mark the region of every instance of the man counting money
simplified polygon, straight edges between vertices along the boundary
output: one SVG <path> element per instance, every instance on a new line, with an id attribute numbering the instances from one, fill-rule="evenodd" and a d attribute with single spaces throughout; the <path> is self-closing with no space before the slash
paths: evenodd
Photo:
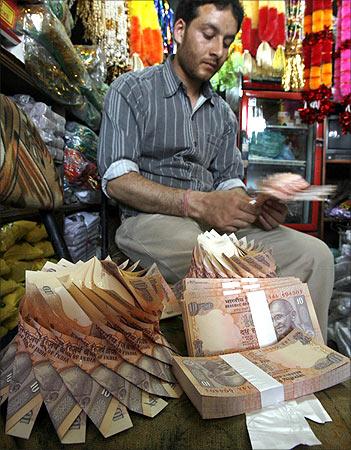
<path id="1" fill-rule="evenodd" d="M 319 240 L 283 226 L 287 212 L 286 205 L 271 198 L 262 204 L 251 204 L 243 182 L 243 165 L 240 153 L 236 146 L 237 120 L 229 105 L 211 89 L 209 81 L 225 62 L 229 48 L 241 26 L 243 10 L 239 0 L 210 1 L 180 0 L 175 14 L 174 37 L 177 44 L 177 54 L 169 57 L 164 64 L 125 74 L 119 77 L 112 83 L 106 97 L 99 142 L 98 162 L 105 194 L 119 202 L 122 222 L 116 233 L 116 244 L 127 256 L 147 267 L 155 261 L 168 282 L 175 283 L 187 273 L 198 234 L 213 228 L 220 232 L 235 232 L 238 238 L 254 239 L 271 248 L 281 276 L 295 275 L 308 284 L 323 334 L 326 339 L 328 308 L 332 290 L 334 273 L 332 256 L 327 246 Z"/>

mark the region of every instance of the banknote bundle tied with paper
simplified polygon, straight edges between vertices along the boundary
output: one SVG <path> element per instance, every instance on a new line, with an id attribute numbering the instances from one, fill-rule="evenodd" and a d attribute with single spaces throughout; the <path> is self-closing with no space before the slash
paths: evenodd
<path id="1" fill-rule="evenodd" d="M 350 359 L 321 344 L 317 343 L 315 339 L 296 329 L 274 345 L 259 349 L 249 350 L 238 353 L 207 357 L 175 357 L 173 366 L 175 375 L 186 393 L 203 418 L 207 419 L 232 416 L 280 403 L 285 400 L 290 400 L 322 390 L 344 381 L 350 377 Z"/>
<path id="2" fill-rule="evenodd" d="M 18 333 L 11 343 L 1 351 L 0 374 L 0 403 L 8 400 L 5 432 L 15 437 L 29 438 L 40 408 L 44 404 L 60 440 L 64 444 L 85 442 L 86 418 L 90 419 L 105 438 L 132 427 L 129 411 L 153 418 L 168 405 L 163 397 L 178 398 L 182 392 L 173 375 L 171 368 L 172 357 L 177 352 L 160 331 L 159 321 L 165 300 L 174 295 L 155 265 L 144 271 L 136 271 L 136 265 L 127 268 L 127 262 L 119 266 L 110 260 L 100 261 L 94 258 L 86 263 L 73 264 L 63 261 L 57 264 L 47 263 L 41 272 L 26 272 L 26 293 L 20 305 Z"/>
<path id="3" fill-rule="evenodd" d="M 235 235 L 221 236 L 212 230 L 199 236 L 188 277 L 183 280 L 180 299 L 189 358 L 174 357 L 174 372 L 181 386 L 204 418 L 224 417 L 254 410 L 285 400 L 291 400 L 320 390 L 338 383 L 349 376 L 350 368 L 349 359 L 324 346 L 320 329 L 307 284 L 294 277 L 277 277 L 275 263 L 271 252 L 254 243 L 236 239 Z"/>

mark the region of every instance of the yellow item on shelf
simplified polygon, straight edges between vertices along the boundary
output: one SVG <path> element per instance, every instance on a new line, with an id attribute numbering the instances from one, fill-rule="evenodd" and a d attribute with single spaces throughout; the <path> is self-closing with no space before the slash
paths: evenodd
<path id="1" fill-rule="evenodd" d="M 11 269 L 10 268 L 4 259 L 0 258 L 0 276 L 2 276 L 10 273 Z"/>
<path id="2" fill-rule="evenodd" d="M 41 241 L 36 243 L 33 247 L 38 250 L 42 251 L 42 257 L 47 258 L 48 258 L 55 255 L 55 252 L 53 247 L 50 241 L 48 241 L 44 240 L 46 241 Z"/>
<path id="3" fill-rule="evenodd" d="M 14 307 L 17 307 L 22 297 L 25 293 L 25 288 L 21 285 L 17 285 L 17 288 L 12 292 L 8 294 L 1 298 L 1 303 L 7 305 Z"/>
<path id="4" fill-rule="evenodd" d="M 48 237 L 48 235 L 45 227 L 44 224 L 36 224 L 35 228 L 28 233 L 24 236 L 24 240 L 25 240 L 30 243 L 35 243 L 40 241 Z"/>
<path id="5" fill-rule="evenodd" d="M 28 270 L 41 270 L 46 261 L 45 259 L 35 259 L 37 260 L 27 261 L 19 261 L 15 260 L 11 262 L 10 272 L 8 276 L 15 281 L 19 283 L 25 281 L 25 271 Z"/>
<path id="6" fill-rule="evenodd" d="M 11 247 L 5 252 L 3 256 L 5 260 L 31 260 L 43 257 L 43 251 L 38 247 L 33 246 L 26 242 L 16 244 Z"/>
<path id="7" fill-rule="evenodd" d="M 0 297 L 6 296 L 8 294 L 16 290 L 16 289 L 19 285 L 18 284 L 15 280 L 11 279 L 6 280 L 6 279 L 0 277 Z"/>
<path id="8" fill-rule="evenodd" d="M 7 334 L 8 330 L 6 327 L 0 326 L 0 338 L 1 338 Z"/>
<path id="9" fill-rule="evenodd" d="M 14 222 L 8 223 L 4 225 L 0 229 L 0 252 L 5 252 L 19 240 L 29 232 L 35 228 L 37 222 L 22 220 Z"/>
<path id="10" fill-rule="evenodd" d="M 14 313 L 3 322 L 1 328 L 5 327 L 7 331 L 9 331 L 16 327 L 18 324 L 18 311 L 17 309 Z M 0 332 L 1 334 L 1 329 Z"/>

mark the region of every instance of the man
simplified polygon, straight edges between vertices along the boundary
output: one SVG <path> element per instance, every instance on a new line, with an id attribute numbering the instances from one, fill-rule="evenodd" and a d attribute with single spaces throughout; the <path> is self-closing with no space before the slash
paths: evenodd
<path id="1" fill-rule="evenodd" d="M 296 313 L 294 309 L 288 301 L 283 299 L 279 299 L 270 303 L 269 307 L 274 327 L 278 340 L 280 340 L 296 327 L 295 323 Z"/>
<path id="2" fill-rule="evenodd" d="M 260 207 L 251 204 L 242 181 L 243 167 L 240 153 L 236 146 L 237 121 L 228 104 L 210 89 L 209 79 L 220 69 L 227 57 L 229 48 L 241 25 L 243 10 L 238 0 L 209 1 L 181 0 L 175 13 L 174 38 L 177 44 L 177 54 L 167 60 L 164 64 L 121 76 L 111 86 L 106 98 L 99 143 L 99 165 L 105 193 L 119 202 L 122 222 L 116 234 L 116 242 L 119 248 L 134 261 L 140 259 L 145 268 L 155 261 L 168 282 L 174 283 L 185 275 L 190 263 L 192 251 L 199 233 L 211 228 L 228 233 L 235 232 L 239 238 L 246 235 L 271 247 L 282 276 L 295 275 L 308 282 L 319 320 L 325 336 L 327 327 L 327 315 L 333 282 L 333 267 L 331 254 L 326 246 L 318 240 L 281 226 L 285 219 L 287 210 L 286 205 L 270 199 Z"/>
<path id="3" fill-rule="evenodd" d="M 224 386 L 227 387 L 237 387 L 243 385 L 246 381 L 246 379 L 224 361 L 219 358 L 218 360 L 208 361 L 199 359 L 199 361 L 191 360 L 184 360 L 184 364 L 189 370 L 201 386 L 212 388 L 210 387 L 219 388 Z"/>

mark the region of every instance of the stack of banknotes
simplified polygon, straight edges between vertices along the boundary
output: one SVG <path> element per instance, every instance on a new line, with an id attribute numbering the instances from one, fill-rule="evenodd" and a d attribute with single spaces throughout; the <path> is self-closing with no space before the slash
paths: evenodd
<path id="1" fill-rule="evenodd" d="M 248 243 L 245 239 L 237 240 L 235 235 L 219 235 L 213 231 L 199 235 L 197 245 L 194 250 L 191 267 L 187 276 L 178 290 L 189 357 L 175 356 L 173 366 L 175 376 L 186 393 L 203 418 L 221 418 L 255 410 L 287 400 L 294 399 L 327 388 L 345 380 L 350 377 L 350 362 L 348 358 L 325 346 L 307 285 L 293 277 L 277 277 L 275 263 L 271 252 L 252 242 Z"/>
<path id="2" fill-rule="evenodd" d="M 191 278 L 211 278 L 270 277 L 276 276 L 276 265 L 270 249 L 266 249 L 260 244 L 258 244 L 253 241 L 248 242 L 245 237 L 239 240 L 234 233 L 220 235 L 214 230 L 203 232 L 198 236 L 197 243 L 193 251 L 191 264 L 186 277 Z"/>
<path id="3" fill-rule="evenodd" d="M 188 396 L 201 415 L 204 419 L 227 417 L 259 409 L 286 400 L 290 400 L 325 389 L 344 381 L 350 377 L 350 359 L 319 343 L 305 333 L 296 329 L 274 345 L 260 349 L 249 350 L 239 353 L 208 357 L 175 357 L 173 366 L 175 375 Z"/>
<path id="4" fill-rule="evenodd" d="M 57 264 L 47 263 L 42 272 L 26 272 L 26 293 L 20 305 L 18 333 L 14 339 L 0 354 L 0 404 L 7 400 L 6 434 L 28 439 L 43 402 L 62 443 L 85 443 L 86 421 L 88 416 L 105 438 L 132 427 L 128 410 L 153 418 L 168 405 L 162 397 L 178 398 L 182 391 L 176 382 L 171 369 L 172 358 L 176 351 L 160 332 L 159 321 L 164 302 L 174 295 L 155 265 L 148 270 L 136 272 L 135 265 L 127 269 L 126 264 L 118 266 L 110 260 L 100 261 L 95 258 L 87 262 L 74 265 L 64 262 Z"/>
<path id="5" fill-rule="evenodd" d="M 183 297 L 181 302 L 184 328 L 189 356 L 207 356 L 258 348 L 273 344 L 280 340 L 295 328 L 300 330 L 315 338 L 317 342 L 324 343 L 307 284 L 302 283 L 299 279 L 290 277 L 264 278 L 202 279 L 188 278 L 183 281 L 184 286 Z"/>

